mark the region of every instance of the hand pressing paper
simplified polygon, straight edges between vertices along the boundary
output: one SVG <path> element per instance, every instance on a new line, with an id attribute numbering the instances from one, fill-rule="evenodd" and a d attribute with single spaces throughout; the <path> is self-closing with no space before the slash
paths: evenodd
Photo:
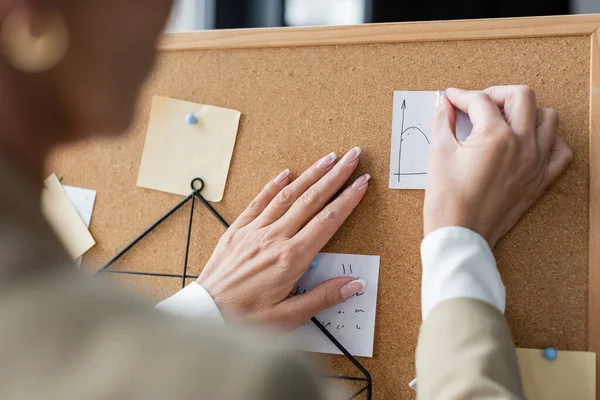
<path id="1" fill-rule="evenodd" d="M 390 165 L 389 188 L 396 189 L 425 189 L 426 185 L 427 165 L 427 153 L 431 140 L 431 134 L 430 129 L 432 120 L 435 114 L 438 91 L 394 91 Z M 468 115 L 456 110 L 456 135 L 458 140 L 462 142 L 470 135 L 472 128 Z"/>
<path id="2" fill-rule="evenodd" d="M 95 244 L 94 240 L 81 217 L 54 173 L 45 180 L 42 195 L 41 207 L 46 218 L 57 234 L 58 238 L 65 247 L 70 257 L 74 260 L 81 256 Z"/>
<path id="3" fill-rule="evenodd" d="M 205 186 L 201 193 L 205 199 L 215 202 L 222 200 L 223 195 L 240 119 L 240 111 L 157 96 L 154 95 L 146 139 L 137 182 L 138 186 L 186 196 L 191 193 L 190 182 L 197 177 L 203 179 Z M 186 118 L 190 114 L 194 115 Z"/>
<path id="4" fill-rule="evenodd" d="M 375 320 L 379 265 L 380 257 L 376 256 L 341 254 L 318 253 L 316 257 L 318 264 L 316 268 L 308 270 L 300 280 L 295 288 L 294 294 L 300 295 L 310 290 L 323 281 L 340 276 L 348 276 L 365 279 L 367 283 L 364 291 L 339 304 L 328 309 L 316 315 L 318 321 L 354 356 L 372 357 L 373 351 Z M 307 321 L 304 325 L 297 329 L 281 336 L 282 343 L 296 350 L 335 354 L 342 354 L 337 348 L 316 326 L 312 321 Z"/>

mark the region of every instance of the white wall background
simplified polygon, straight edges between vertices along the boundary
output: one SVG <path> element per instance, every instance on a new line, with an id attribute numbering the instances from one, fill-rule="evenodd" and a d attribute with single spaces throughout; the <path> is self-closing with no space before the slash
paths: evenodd
<path id="1" fill-rule="evenodd" d="M 181 32 L 197 30 L 210 29 L 214 28 L 214 5 L 216 0 L 176 0 L 171 16 L 166 29 L 167 32 Z"/>
<path id="2" fill-rule="evenodd" d="M 571 5 L 572 13 L 582 14 L 595 13 L 600 13 L 600 0 L 571 0 Z"/>
<path id="3" fill-rule="evenodd" d="M 285 16 L 285 20 L 288 25 L 346 25 L 359 24 L 364 22 L 364 0 L 286 0 Z"/>
<path id="4" fill-rule="evenodd" d="M 358 24 L 364 22 L 364 0 L 286 0 L 285 20 L 288 25 L 339 25 Z M 208 29 L 214 28 L 214 13 L 216 0 L 176 0 L 175 6 L 168 24 L 167 31 L 172 32 L 177 32 Z M 587 13 L 600 13 L 600 0 L 571 0 L 571 11 L 578 14 Z M 270 26 L 267 16 L 263 17 L 266 26 Z M 269 7 L 275 14 L 279 11 L 274 7 Z M 270 0 L 260 0 L 268 3 Z"/>

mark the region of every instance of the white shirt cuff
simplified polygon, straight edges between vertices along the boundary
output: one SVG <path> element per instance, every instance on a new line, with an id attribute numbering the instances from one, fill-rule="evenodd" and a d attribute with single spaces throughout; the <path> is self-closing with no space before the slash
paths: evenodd
<path id="1" fill-rule="evenodd" d="M 174 295 L 156 305 L 156 309 L 176 315 L 187 317 L 200 317 L 213 319 L 220 323 L 224 323 L 223 317 L 211 296 L 203 287 L 196 282 L 193 282 Z"/>
<path id="2" fill-rule="evenodd" d="M 421 244 L 422 272 L 422 315 L 423 321 L 436 305 L 448 299 L 465 297 L 477 299 L 488 303 L 494 306 L 503 313 L 505 309 L 505 289 L 495 263 L 494 257 L 486 241 L 478 234 L 466 228 L 458 227 L 444 227 L 427 235 Z"/>

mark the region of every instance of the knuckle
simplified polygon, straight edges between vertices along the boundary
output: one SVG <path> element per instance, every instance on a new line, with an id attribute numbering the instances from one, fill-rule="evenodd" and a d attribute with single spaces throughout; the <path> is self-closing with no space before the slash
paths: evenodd
<path id="1" fill-rule="evenodd" d="M 511 128 L 506 124 L 499 126 L 496 124 L 491 124 L 491 123 L 484 126 L 483 130 L 491 133 L 491 138 L 497 142 L 507 144 L 511 144 L 515 140 L 515 136 Z"/>
<path id="2" fill-rule="evenodd" d="M 339 163 L 327 173 L 326 179 L 330 180 L 342 174 L 347 167 L 348 166 L 343 165 L 340 163 Z"/>
<path id="3" fill-rule="evenodd" d="M 292 204 L 294 200 L 294 195 L 293 190 L 289 187 L 285 187 L 280 191 L 278 195 L 278 202 L 285 206 L 288 206 Z"/>
<path id="4" fill-rule="evenodd" d="M 228 229 L 223 235 L 219 241 L 222 245 L 229 245 L 233 242 L 234 238 L 234 234 L 232 229 Z"/>
<path id="5" fill-rule="evenodd" d="M 514 92 L 515 96 L 523 99 L 529 101 L 534 101 L 535 103 L 535 92 L 529 86 L 525 85 L 516 85 L 514 88 Z"/>
<path id="6" fill-rule="evenodd" d="M 480 102 L 484 101 L 488 101 L 490 100 L 490 96 L 486 93 L 478 91 L 476 92 L 472 92 L 473 97 L 478 101 Z"/>
<path id="7" fill-rule="evenodd" d="M 543 109 L 544 111 L 545 117 L 553 127 L 557 126 L 559 122 L 559 115 L 555 109 L 551 108 L 545 108 Z"/>
<path id="8" fill-rule="evenodd" d="M 563 150 L 562 151 L 562 157 L 565 164 L 567 165 L 571 163 L 573 159 L 574 155 L 572 149 L 566 146 L 565 146 Z"/>
<path id="9" fill-rule="evenodd" d="M 264 207 L 264 205 L 262 201 L 257 199 L 255 199 L 249 204 L 248 209 L 253 213 L 257 213 L 261 211 Z"/>
<path id="10" fill-rule="evenodd" d="M 320 222 L 326 224 L 330 224 L 335 222 L 338 218 L 339 213 L 338 210 L 332 207 L 327 207 L 320 212 L 317 217 L 319 221 Z"/>
<path id="11" fill-rule="evenodd" d="M 319 202 L 321 196 L 318 190 L 314 189 L 315 188 L 310 188 L 302 195 L 300 199 L 302 203 L 308 205 L 315 204 Z"/>
<path id="12" fill-rule="evenodd" d="M 327 289 L 323 291 L 322 297 L 321 301 L 325 308 L 328 308 L 335 305 L 338 301 L 338 297 L 336 296 L 332 290 Z"/>
<path id="13" fill-rule="evenodd" d="M 286 265 L 290 265 L 294 264 L 298 261 L 299 255 L 299 250 L 297 246 L 293 245 L 289 245 L 284 248 L 284 249 L 280 251 L 279 256 L 280 261 Z"/>
<path id="14" fill-rule="evenodd" d="M 264 232 L 257 237 L 255 243 L 260 252 L 270 250 L 273 246 L 275 239 L 272 234 L 270 234 L 269 231 L 265 232 Z"/>

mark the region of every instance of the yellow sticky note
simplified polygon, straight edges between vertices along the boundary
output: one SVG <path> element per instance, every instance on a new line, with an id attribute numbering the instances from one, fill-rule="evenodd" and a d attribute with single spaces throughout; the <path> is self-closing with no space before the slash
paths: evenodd
<path id="1" fill-rule="evenodd" d="M 137 182 L 138 186 L 186 196 L 192 192 L 190 185 L 192 180 L 198 176 L 206 183 L 201 193 L 205 199 L 215 202 L 222 200 L 229 168 L 237 134 L 241 113 L 235 110 L 157 96 L 154 95 L 146 139 Z M 185 117 L 189 114 L 193 114 L 198 121 L 194 124 L 188 124 Z"/>
<path id="2" fill-rule="evenodd" d="M 590 352 L 568 351 L 559 351 L 556 359 L 552 361 L 546 360 L 543 356 L 543 350 L 520 348 L 516 350 L 519 364 L 525 397 L 531 400 L 562 400 L 566 399 L 589 400 L 595 400 L 596 378 L 596 354 Z"/>
<path id="3" fill-rule="evenodd" d="M 75 260 L 81 256 L 96 243 L 68 196 L 55 174 L 51 174 L 44 182 L 44 188 L 42 192 L 41 207 L 46 218 L 55 231 L 59 239 L 66 249 L 71 258 Z"/>

